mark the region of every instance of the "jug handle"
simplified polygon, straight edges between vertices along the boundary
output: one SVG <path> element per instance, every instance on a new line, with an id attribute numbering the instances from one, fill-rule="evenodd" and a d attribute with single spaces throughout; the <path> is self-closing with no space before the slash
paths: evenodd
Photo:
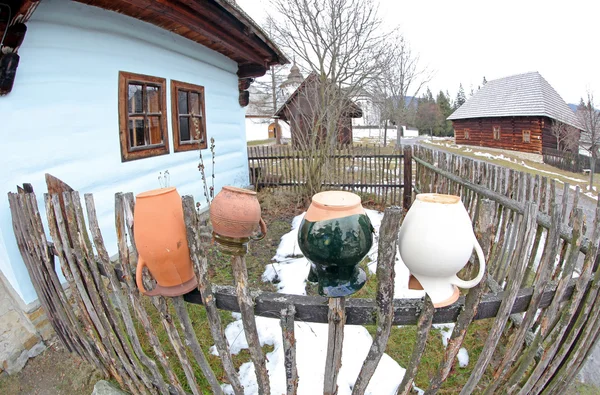
<path id="1" fill-rule="evenodd" d="M 142 279 L 143 273 L 143 267 L 147 267 L 145 260 L 140 256 L 138 259 L 138 264 L 136 268 L 136 283 L 139 289 L 144 295 L 151 296 L 156 296 L 160 294 L 159 292 L 160 286 L 157 284 L 155 289 L 148 291 L 144 287 Z"/>
<path id="2" fill-rule="evenodd" d="M 261 218 L 259 222 L 260 229 L 261 233 L 260 235 L 255 237 L 251 237 L 252 240 L 256 241 L 261 240 L 266 236 L 267 232 L 267 228 L 266 224 L 262 218 Z"/>
<path id="3" fill-rule="evenodd" d="M 466 281 L 461 279 L 454 275 L 451 281 L 451 283 L 461 288 L 472 288 L 478 284 L 479 284 L 482 279 L 485 272 L 486 267 L 485 262 L 485 257 L 483 253 L 482 249 L 477 240 L 473 235 L 474 244 L 474 248 L 476 252 L 478 258 L 479 264 L 479 271 L 477 275 L 474 279 Z"/>

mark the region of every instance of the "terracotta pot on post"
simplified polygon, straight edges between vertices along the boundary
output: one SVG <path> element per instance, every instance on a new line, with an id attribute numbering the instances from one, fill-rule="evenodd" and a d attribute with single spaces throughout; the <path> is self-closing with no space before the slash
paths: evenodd
<path id="1" fill-rule="evenodd" d="M 139 254 L 136 275 L 137 286 L 143 294 L 150 296 L 162 295 L 171 297 L 186 294 L 197 287 L 197 282 L 190 256 L 183 214 L 181 198 L 175 187 L 168 187 L 144 192 L 137 195 L 134 216 L 135 241 Z M 150 291 L 145 290 L 142 280 L 143 267 L 147 267 L 150 273 L 157 283 L 156 287 Z"/>
<path id="2" fill-rule="evenodd" d="M 221 191 L 217 194 L 211 203 L 209 212 L 213 230 L 213 235 L 222 252 L 234 255 L 244 255 L 247 251 L 248 242 L 252 240 L 259 240 L 265 237 L 267 232 L 267 228 L 265 223 L 261 217 L 261 209 L 257 197 L 256 192 L 245 189 L 232 186 L 224 186 Z M 258 236 L 254 236 L 258 228 L 261 232 Z"/>
<path id="3" fill-rule="evenodd" d="M 361 198 L 357 195 L 349 192 L 337 191 L 320 192 L 312 197 L 312 202 L 299 228 L 298 239 L 299 246 L 302 252 L 311 264 L 308 281 L 318 281 L 318 291 L 322 296 L 331 297 L 341 297 L 350 295 L 361 289 L 366 281 L 366 273 L 357 266 L 367 254 L 373 244 L 373 227 L 361 203 Z"/>
<path id="4" fill-rule="evenodd" d="M 398 244 L 401 258 L 412 274 L 408 284 L 411 289 L 424 289 L 431 299 L 435 307 L 442 307 L 452 304 L 460 297 L 459 288 L 471 288 L 479 284 L 485 272 L 485 258 L 482 250 L 473 232 L 471 220 L 459 196 L 431 193 L 417 194 L 415 200 L 405 217 L 399 233 Z M 473 280 L 461 280 L 456 274 L 465 266 L 472 254 L 474 249 L 479 260 L 479 272 Z"/>

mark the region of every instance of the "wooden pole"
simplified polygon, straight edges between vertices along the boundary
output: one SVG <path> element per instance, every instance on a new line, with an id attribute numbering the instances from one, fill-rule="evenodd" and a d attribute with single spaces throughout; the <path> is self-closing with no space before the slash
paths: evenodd
<path id="1" fill-rule="evenodd" d="M 182 198 L 184 217 L 187 230 L 187 238 L 191 257 L 195 267 L 196 276 L 198 280 L 198 289 L 201 294 L 203 303 L 206 309 L 208 321 L 213 339 L 227 377 L 235 394 L 238 395 L 243 395 L 243 389 L 233 362 L 227 341 L 224 335 L 220 315 L 216 306 L 216 301 L 212 289 L 212 285 L 209 280 L 207 262 L 199 234 L 200 226 L 195 208 L 193 196 L 187 195 Z"/>
<path id="2" fill-rule="evenodd" d="M 269 377 L 265 361 L 265 357 L 260 344 L 254 312 L 254 302 L 248 290 L 248 280 L 246 264 L 244 256 L 233 256 L 231 260 L 233 272 L 236 284 L 237 299 L 242 317 L 243 325 L 252 361 L 255 367 L 256 375 L 260 394 L 268 395 L 270 391 Z"/>
<path id="3" fill-rule="evenodd" d="M 412 150 L 410 146 L 405 146 L 403 152 L 403 165 L 404 178 L 403 185 L 404 183 L 403 192 L 403 209 L 407 212 L 412 203 Z"/>
<path id="4" fill-rule="evenodd" d="M 328 328 L 328 344 L 325 364 L 324 385 L 323 393 L 326 395 L 333 395 L 337 394 L 337 378 L 341 365 L 344 331 L 344 326 L 346 321 L 345 304 L 345 297 L 329 298 Z"/>
<path id="5" fill-rule="evenodd" d="M 423 304 L 423 308 L 417 326 L 417 338 L 408 367 L 406 369 L 404 376 L 397 393 L 401 395 L 406 395 L 410 393 L 415 378 L 419 367 L 422 356 L 424 352 L 427 340 L 432 323 L 433 317 L 434 307 L 429 295 L 426 295 Z"/>
<path id="6" fill-rule="evenodd" d="M 294 305 L 290 305 L 286 308 L 281 310 L 280 327 L 281 325 L 282 331 L 285 363 L 286 381 L 286 395 L 293 395 L 297 393 L 298 381 L 298 375 L 296 361 L 296 343 L 294 326 L 295 326 L 294 322 L 295 309 Z"/>
<path id="7" fill-rule="evenodd" d="M 380 229 L 377 264 L 377 326 L 377 332 L 352 391 L 352 395 L 364 394 L 367 387 L 373 375 L 386 348 L 391 330 L 393 318 L 394 281 L 395 273 L 394 268 L 397 246 L 397 240 L 398 232 L 402 218 L 402 208 L 393 206 L 386 209 L 383 218 Z"/>

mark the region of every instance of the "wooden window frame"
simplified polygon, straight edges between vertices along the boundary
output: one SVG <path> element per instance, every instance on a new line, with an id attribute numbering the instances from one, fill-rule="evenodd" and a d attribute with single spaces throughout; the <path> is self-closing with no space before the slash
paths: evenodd
<path id="1" fill-rule="evenodd" d="M 493 140 L 500 140 L 501 138 L 501 127 L 499 126 L 493 126 L 492 128 L 493 136 Z"/>
<path id="2" fill-rule="evenodd" d="M 531 143 L 531 131 L 529 130 L 522 130 L 522 137 L 523 143 Z M 528 136 L 527 141 L 525 137 L 525 136 L 527 134 Z"/>
<path id="3" fill-rule="evenodd" d="M 200 149 L 207 149 L 207 144 L 206 116 L 205 105 L 205 92 L 203 86 L 196 85 L 175 80 L 171 80 L 171 106 L 172 132 L 174 152 L 181 152 Z M 195 118 L 199 118 L 200 134 L 203 139 L 199 140 L 194 140 L 193 137 L 191 142 L 180 142 L 179 120 L 180 116 L 179 111 L 179 90 L 197 93 L 200 95 L 200 109 L 202 113 L 200 116 L 196 116 Z M 192 136 L 192 121 L 190 122 L 190 136 Z M 191 115 L 187 114 L 182 116 L 192 117 Z"/>
<path id="4" fill-rule="evenodd" d="M 163 78 L 121 71 L 119 73 L 119 98 L 118 102 L 119 110 L 119 130 L 122 162 L 169 154 L 169 138 L 167 124 L 166 78 Z M 159 113 L 154 113 L 142 112 L 147 123 L 147 116 L 160 116 L 160 124 L 163 143 L 137 147 L 131 147 L 128 130 L 129 112 L 128 101 L 129 83 L 137 83 L 144 86 L 148 85 L 157 86 L 161 89 L 159 102 L 161 106 Z"/>
<path id="5" fill-rule="evenodd" d="M 470 129 L 466 128 L 464 130 L 464 139 L 466 140 L 470 140 Z"/>

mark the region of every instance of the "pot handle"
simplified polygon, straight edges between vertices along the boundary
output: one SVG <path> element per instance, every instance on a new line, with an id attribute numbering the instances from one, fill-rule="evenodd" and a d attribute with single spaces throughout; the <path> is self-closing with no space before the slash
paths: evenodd
<path id="1" fill-rule="evenodd" d="M 267 232 L 267 228 L 266 224 L 262 218 L 261 218 L 259 222 L 260 229 L 261 233 L 259 236 L 253 237 L 251 236 L 250 238 L 255 241 L 261 240 L 266 236 Z"/>
<path id="2" fill-rule="evenodd" d="M 155 296 L 159 295 L 160 286 L 156 283 L 156 288 L 148 292 L 144 287 L 142 279 L 143 273 L 143 268 L 147 266 L 145 261 L 140 255 L 138 258 L 138 263 L 136 269 L 136 283 L 138 288 L 144 295 L 151 296 Z"/>
<path id="3" fill-rule="evenodd" d="M 485 261 L 485 257 L 481 247 L 473 234 L 474 248 L 476 252 L 478 258 L 479 264 L 479 271 L 477 275 L 474 279 L 466 281 L 459 278 L 455 274 L 451 280 L 451 283 L 461 288 L 472 288 L 478 284 L 479 284 L 482 279 L 485 272 L 486 266 Z"/>

